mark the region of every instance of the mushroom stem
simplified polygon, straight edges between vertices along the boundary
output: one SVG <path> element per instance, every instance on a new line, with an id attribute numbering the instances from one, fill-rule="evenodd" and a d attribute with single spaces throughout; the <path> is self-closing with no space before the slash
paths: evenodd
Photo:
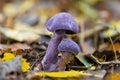
<path id="1" fill-rule="evenodd" d="M 62 56 L 59 58 L 57 63 L 56 64 L 56 69 L 57 71 L 61 71 L 65 70 L 66 66 L 73 58 L 73 56 L 71 52 L 64 51 L 60 52 L 62 53 Z"/>
<path id="2" fill-rule="evenodd" d="M 55 64 L 57 61 L 58 49 L 57 48 L 63 37 L 65 33 L 65 31 L 59 30 L 60 31 L 56 31 L 50 41 L 45 55 L 42 61 L 43 70 L 45 70 L 49 71 L 49 69 L 51 65 L 51 64 Z"/>

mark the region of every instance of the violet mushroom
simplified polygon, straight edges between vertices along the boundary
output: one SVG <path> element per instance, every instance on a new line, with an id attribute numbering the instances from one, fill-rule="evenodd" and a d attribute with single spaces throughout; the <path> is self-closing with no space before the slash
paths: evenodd
<path id="1" fill-rule="evenodd" d="M 77 55 L 81 50 L 80 49 L 79 45 L 73 41 L 69 39 L 66 39 L 62 40 L 58 46 L 58 50 L 62 55 L 58 60 L 58 62 L 53 66 L 54 67 L 50 69 L 53 71 L 60 71 L 65 70 L 66 66 L 73 58 L 73 56 Z"/>
<path id="2" fill-rule="evenodd" d="M 79 32 L 79 28 L 78 25 L 74 19 L 71 14 L 63 12 L 61 13 L 60 13 L 50 18 L 47 23 L 46 26 L 49 31 L 53 32 L 53 36 L 50 41 L 45 55 L 43 58 L 41 64 L 42 62 L 43 70 L 49 71 L 49 69 L 51 65 L 56 63 L 57 62 L 57 58 L 58 52 L 57 48 L 62 39 L 65 34 L 72 34 L 77 33 Z"/>

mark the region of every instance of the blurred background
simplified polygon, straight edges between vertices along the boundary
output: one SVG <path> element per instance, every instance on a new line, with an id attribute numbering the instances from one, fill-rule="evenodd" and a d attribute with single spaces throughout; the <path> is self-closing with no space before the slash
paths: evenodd
<path id="1" fill-rule="evenodd" d="M 79 25 L 81 32 L 75 35 L 67 36 L 68 37 L 72 39 L 79 44 L 85 54 L 92 53 L 96 50 L 111 50 L 114 48 L 111 46 L 111 37 L 113 42 L 116 42 L 117 39 L 120 42 L 118 34 L 120 34 L 120 0 L 0 0 L 0 43 L 3 44 L 8 45 L 12 43 L 21 42 L 23 42 L 14 46 L 12 45 L 14 48 L 12 48 L 12 50 L 16 48 L 19 49 L 23 49 L 27 47 L 28 49 L 28 46 L 21 44 L 24 43 L 30 44 L 29 48 L 30 47 L 36 48 L 37 46 L 37 50 L 41 50 L 45 51 L 48 43 L 51 37 L 52 33 L 47 30 L 46 27 L 46 23 L 48 19 L 58 13 L 63 12 L 69 12 L 75 19 Z M 40 42 L 38 43 L 47 42 L 47 44 L 43 44 L 41 45 L 37 43 Z M 3 48 L 4 45 L 0 45 L 0 48 Z M 117 47 L 114 47 L 119 50 L 117 45 Z M 7 46 L 10 47 L 11 49 L 11 46 Z"/>
<path id="2" fill-rule="evenodd" d="M 51 35 L 51 33 L 47 31 L 45 25 L 48 19 L 58 13 L 63 12 L 68 12 L 73 15 L 73 16 L 77 22 L 80 26 L 82 32 L 92 28 L 99 24 L 104 23 L 114 23 L 115 21 L 119 21 L 120 16 L 120 0 L 0 0 L 0 32 L 3 34 L 7 37 L 18 41 L 34 41 L 38 39 L 39 37 L 39 35 Z M 6 39 L 3 37 L 2 36 L 2 40 Z M 106 37 L 105 35 L 102 37 Z M 93 33 L 95 32 L 93 31 L 92 31 Z M 2 41 L 0 42 L 5 42 L 3 41 Z M 118 31 L 120 30 L 119 28 Z M 113 36 L 113 33 L 112 34 Z"/>
<path id="3" fill-rule="evenodd" d="M 22 64 L 26 66 L 27 66 L 27 70 L 30 68 L 31 70 L 41 68 L 39 64 L 45 54 L 48 44 L 52 35 L 52 32 L 49 32 L 46 28 L 46 23 L 48 19 L 58 13 L 63 12 L 67 12 L 71 14 L 75 19 L 79 25 L 80 29 L 80 33 L 72 35 L 65 35 L 65 37 L 70 38 L 76 42 L 77 42 L 79 46 L 80 46 L 82 51 L 78 54 L 78 56 L 75 61 L 71 62 L 70 67 L 68 64 L 68 69 L 72 69 L 71 65 L 74 65 L 78 67 L 78 69 L 77 68 L 73 66 L 73 69 L 77 69 L 75 70 L 81 69 L 83 70 L 85 67 L 85 70 L 89 69 L 89 66 L 93 65 L 95 62 L 95 64 L 99 62 L 113 61 L 118 58 L 119 60 L 120 58 L 120 54 L 119 56 L 120 48 L 120 18 L 120 0 L 0 0 L 0 56 L 3 57 L 3 53 L 7 52 L 12 53 L 18 54 L 22 54 L 24 58 L 25 58 L 29 61 L 32 66 L 31 69 L 30 67 L 25 64 Z M 87 56 L 87 58 L 90 57 L 90 60 L 89 59 L 83 58 L 82 59 L 81 54 L 85 55 L 88 54 L 92 54 L 96 57 Z M 116 55 L 116 51 L 118 51 L 117 54 L 119 55 Z M 81 68 L 81 64 L 82 66 L 86 66 Z M 91 62 L 89 63 L 86 61 L 90 61 Z M 8 59 L 9 55 L 8 57 L 5 59 Z M 110 72 L 109 69 L 108 72 Z M 3 49 L 6 48 L 5 50 Z M 114 56 L 115 53 L 115 58 Z M 109 68 L 112 69 L 111 67 Z M 17 77 L 16 80 L 18 79 Z M 108 80 L 110 79 L 105 79 Z M 111 66 L 111 62 L 110 65 Z"/>

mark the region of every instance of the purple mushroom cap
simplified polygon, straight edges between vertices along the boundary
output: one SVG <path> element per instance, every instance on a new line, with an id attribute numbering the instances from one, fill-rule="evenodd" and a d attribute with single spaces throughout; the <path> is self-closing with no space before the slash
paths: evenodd
<path id="1" fill-rule="evenodd" d="M 69 39 L 65 39 L 63 40 L 62 40 L 58 46 L 58 50 L 59 52 L 64 51 L 72 52 L 72 53 L 76 55 L 80 52 L 80 48 L 77 43 L 76 43 L 73 41 Z"/>
<path id="2" fill-rule="evenodd" d="M 58 30 L 65 30 L 67 34 L 69 34 L 78 33 L 79 31 L 79 27 L 75 20 L 74 19 L 71 14 L 64 12 L 57 14 L 49 19 L 46 25 L 47 29 L 52 32 L 54 32 Z"/>

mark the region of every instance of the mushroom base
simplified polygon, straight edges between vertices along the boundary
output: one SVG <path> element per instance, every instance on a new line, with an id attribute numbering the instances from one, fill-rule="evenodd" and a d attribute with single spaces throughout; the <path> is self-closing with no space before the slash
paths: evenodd
<path id="1" fill-rule="evenodd" d="M 58 62 L 54 65 L 57 67 L 53 70 L 56 71 L 64 71 L 66 68 L 66 66 L 69 62 L 70 64 L 70 62 L 73 58 L 73 56 L 71 52 L 61 52 L 62 54 L 62 56 L 58 58 Z"/>

